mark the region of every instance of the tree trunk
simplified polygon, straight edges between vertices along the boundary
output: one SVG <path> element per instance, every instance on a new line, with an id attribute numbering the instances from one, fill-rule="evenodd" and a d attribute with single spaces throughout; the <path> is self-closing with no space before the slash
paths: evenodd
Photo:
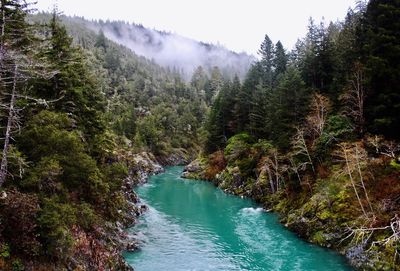
<path id="1" fill-rule="evenodd" d="M 366 211 L 365 210 L 363 206 L 357 190 L 355 182 L 351 172 L 350 164 L 349 163 L 349 159 L 347 153 L 347 151 L 344 147 L 343 150 L 346 162 L 347 171 L 354 190 L 358 201 L 362 211 L 365 216 L 367 217 Z"/>
<path id="2" fill-rule="evenodd" d="M 5 29 L 5 0 L 1 0 L 1 7 L 0 5 L 1 13 L 1 18 L 0 35 L 0 52 L 4 51 L 3 50 L 4 43 Z"/>
<path id="3" fill-rule="evenodd" d="M 15 115 L 14 108 L 16 97 L 16 89 L 17 79 L 18 65 L 14 65 L 14 72 L 12 88 L 10 103 L 9 108 L 9 112 L 6 129 L 5 133 L 3 150 L 1 163 L 0 168 L 0 188 L 1 188 L 5 181 L 7 175 L 7 171 L 8 159 L 7 160 L 8 153 L 11 134 L 11 131 Z"/>
<path id="4" fill-rule="evenodd" d="M 361 184 L 363 189 L 368 203 L 370 208 L 370 210 L 373 214 L 373 209 L 367 191 L 364 183 L 361 169 L 359 159 L 359 152 L 357 147 L 356 150 L 356 159 L 357 167 L 360 179 Z"/>

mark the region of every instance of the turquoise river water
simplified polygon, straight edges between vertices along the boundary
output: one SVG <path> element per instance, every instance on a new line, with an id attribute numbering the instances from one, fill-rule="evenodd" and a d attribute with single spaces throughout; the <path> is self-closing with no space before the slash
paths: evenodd
<path id="1" fill-rule="evenodd" d="M 137 188 L 138 193 L 144 203 L 149 206 L 149 210 L 140 218 L 140 222 L 134 227 L 128 230 L 141 241 L 141 246 L 139 251 L 124 254 L 128 263 L 134 267 L 136 271 L 229 271 L 238 270 L 261 271 L 291 271 L 295 270 L 308 271 L 316 270 L 327 271 L 335 271 L 352 270 L 346 263 L 343 257 L 334 252 L 308 243 L 298 238 L 279 223 L 276 215 L 265 211 L 256 204 L 250 200 L 226 194 L 208 182 L 180 179 L 183 167 L 169 167 L 164 174 L 150 177 L 149 183 Z"/>

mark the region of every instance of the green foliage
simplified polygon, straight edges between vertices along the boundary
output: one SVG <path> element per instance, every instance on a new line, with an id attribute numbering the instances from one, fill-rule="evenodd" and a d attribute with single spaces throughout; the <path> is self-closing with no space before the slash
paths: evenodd
<path id="1" fill-rule="evenodd" d="M 325 245 L 326 243 L 325 237 L 323 232 L 321 231 L 317 231 L 316 234 L 315 232 L 311 238 L 311 240 L 314 244 L 315 243 L 319 245 Z"/>
<path id="2" fill-rule="evenodd" d="M 161 131 L 157 128 L 161 126 L 158 123 L 158 119 L 154 116 L 152 114 L 141 119 L 138 124 L 138 133 L 140 141 L 142 142 L 144 146 L 148 146 L 150 150 L 156 154 L 161 154 L 163 150 L 162 141 L 163 143 L 162 138 Z"/>
<path id="3" fill-rule="evenodd" d="M 0 250 L 0 257 L 5 258 L 9 258 L 10 256 L 10 248 L 8 244 L 4 243 L 2 245 L 1 243 Z"/>
<path id="4" fill-rule="evenodd" d="M 228 140 L 227 145 L 224 151 L 224 155 L 226 158 L 228 162 L 228 164 L 237 160 L 241 159 L 245 155 L 246 155 L 250 148 L 250 144 L 254 141 L 254 139 L 246 133 L 243 133 L 235 135 Z"/>
<path id="5" fill-rule="evenodd" d="M 399 163 L 394 159 L 390 162 L 390 166 L 399 171 L 400 169 L 400 163 Z"/>
<path id="6" fill-rule="evenodd" d="M 341 115 L 332 115 L 327 119 L 326 128 L 323 133 L 316 142 L 315 152 L 316 156 L 323 158 L 333 150 L 333 149 L 338 143 L 350 140 L 354 138 L 353 130 L 354 130 L 349 119 L 345 116 Z"/>
<path id="7" fill-rule="evenodd" d="M 76 214 L 76 218 L 80 226 L 85 230 L 90 231 L 102 225 L 100 216 L 99 216 L 90 204 L 86 203 L 81 204 L 77 206 Z"/>
<path id="8" fill-rule="evenodd" d="M 288 61 L 288 57 L 284 48 L 281 42 L 279 41 L 278 41 L 275 46 L 274 56 L 273 63 L 274 69 L 274 82 L 276 82 L 280 75 L 286 72 Z"/>
<path id="9" fill-rule="evenodd" d="M 273 146 L 271 142 L 266 140 L 259 139 L 254 145 L 253 143 L 253 148 L 257 150 L 261 155 L 265 155 L 270 150 L 274 147 Z"/>
<path id="10" fill-rule="evenodd" d="M 126 165 L 120 162 L 116 162 L 118 163 L 113 163 L 105 166 L 103 169 L 103 173 L 105 177 L 106 180 L 109 180 L 109 185 L 110 191 L 119 191 L 121 187 L 122 184 L 122 180 L 128 176 L 128 169 Z"/>
<path id="11" fill-rule="evenodd" d="M 71 234 L 70 227 L 78 221 L 76 216 L 77 210 L 70 205 L 61 203 L 57 197 L 53 197 L 51 198 L 45 198 L 43 202 L 41 211 L 38 218 L 38 222 L 41 233 L 41 238 L 43 239 L 43 243 L 49 256 L 61 259 L 68 256 L 69 253 L 74 241 Z"/>
<path id="12" fill-rule="evenodd" d="M 267 89 L 271 89 L 273 85 L 273 72 L 274 46 L 271 40 L 268 35 L 265 35 L 265 37 L 263 41 L 260 46 L 259 53 L 261 57 L 261 61 L 260 62 L 263 69 L 263 74 L 262 81 L 263 79 L 263 84 Z"/>
<path id="13" fill-rule="evenodd" d="M 25 266 L 24 265 L 20 259 L 16 259 L 12 261 L 12 271 L 23 271 L 25 270 Z"/>
<path id="14" fill-rule="evenodd" d="M 270 95 L 270 101 L 268 113 L 270 118 L 269 123 L 268 130 L 272 131 L 270 137 L 277 146 L 283 149 L 287 149 L 289 147 L 290 139 L 294 133 L 294 127 L 303 121 L 308 111 L 308 106 L 310 93 L 302 79 L 298 70 L 292 66 L 287 69 L 287 70 L 280 78 L 277 88 Z"/>
<path id="15" fill-rule="evenodd" d="M 234 134 L 230 126 L 232 118 L 234 118 L 232 112 L 233 106 L 234 108 L 235 98 L 231 92 L 231 82 L 225 82 L 214 103 L 210 110 L 205 127 L 208 133 L 205 145 L 205 149 L 207 153 L 212 153 L 224 147 L 228 138 Z"/>
<path id="16" fill-rule="evenodd" d="M 19 143 L 22 149 L 27 155 L 31 161 L 37 163 L 37 168 L 33 168 L 27 185 L 37 184 L 39 189 L 46 189 L 51 193 L 65 187 L 71 190 L 84 187 L 85 191 L 80 192 L 82 196 L 94 202 L 101 201 L 101 195 L 108 192 L 109 188 L 107 184 L 103 181 L 103 177 L 96 165 L 96 161 L 85 152 L 85 148 L 77 131 L 69 131 L 72 127 L 72 121 L 64 114 L 56 113 L 48 111 L 42 111 L 28 122 L 20 137 Z M 50 186 L 45 185 L 49 181 Z"/>

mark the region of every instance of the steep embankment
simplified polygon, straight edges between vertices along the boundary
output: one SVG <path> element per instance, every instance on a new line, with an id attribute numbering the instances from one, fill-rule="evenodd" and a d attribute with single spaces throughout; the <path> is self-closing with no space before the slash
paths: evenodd
<path id="1" fill-rule="evenodd" d="M 151 62 L 137 56 L 128 49 L 117 45 L 90 31 L 81 29 L 86 41 L 77 46 L 57 17 L 48 15 L 39 25 L 25 19 L 28 14 L 26 7 L 9 0 L 4 8 L 6 12 L 6 36 L 2 41 L 2 53 L 0 75 L 0 97 L 4 104 L 1 110 L 1 122 L 8 125 L 2 129 L 2 159 L 0 187 L 0 270 L 132 270 L 125 263 L 121 255 L 122 250 L 136 247 L 122 229 L 133 224 L 143 209 L 131 188 L 149 175 L 163 170 L 155 157 L 144 151 L 157 150 L 157 157 L 168 157 L 173 150 L 192 146 L 196 139 L 196 119 L 191 112 L 196 110 L 188 103 L 192 98 L 180 78 Z M 170 105 L 160 104 L 161 100 Z M 161 115 L 169 115 L 164 120 Z"/>
<path id="2" fill-rule="evenodd" d="M 279 213 L 281 222 L 301 237 L 311 242 L 337 250 L 346 256 L 352 265 L 362 270 L 399 270 L 398 259 L 400 223 L 399 219 L 400 201 L 400 166 L 396 160 L 387 157 L 387 143 L 371 138 L 359 142 L 347 143 L 333 153 L 331 162 L 317 165 L 315 171 L 308 165 L 309 171 L 304 173 L 304 168 L 299 167 L 295 171 L 288 154 L 280 153 L 270 145 L 260 142 L 252 142 L 247 136 L 239 135 L 228 141 L 228 145 L 224 151 L 219 151 L 211 155 L 199 158 L 186 167 L 183 178 L 208 179 L 226 192 L 251 198 L 263 204 L 265 208 Z"/>

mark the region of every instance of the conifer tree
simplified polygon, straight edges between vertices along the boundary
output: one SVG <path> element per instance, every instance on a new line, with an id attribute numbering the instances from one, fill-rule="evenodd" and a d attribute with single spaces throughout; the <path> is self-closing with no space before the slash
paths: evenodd
<path id="1" fill-rule="evenodd" d="M 25 100 L 31 99 L 37 102 L 41 101 L 29 97 L 26 92 L 27 86 L 27 82 L 40 73 L 42 78 L 45 74 L 38 70 L 37 63 L 35 63 L 35 52 L 30 41 L 32 37 L 30 26 L 26 21 L 25 18 L 28 13 L 28 8 L 30 4 L 24 1 L 17 1 L 1 0 L 0 5 L 0 86 L 1 115 L 5 118 L 1 121 L 6 124 L 2 132 L 3 146 L 0 170 L 0 188 L 4 183 L 8 173 L 8 157 L 14 133 L 20 129 L 21 124 L 20 119 L 21 109 L 17 104 L 18 99 L 25 96 Z"/>
<path id="2" fill-rule="evenodd" d="M 264 84 L 267 88 L 272 89 L 273 85 L 273 66 L 274 50 L 274 46 L 271 40 L 268 35 L 265 35 L 264 41 L 261 44 L 260 48 L 258 52 L 261 57 L 261 63 L 263 70 L 264 74 L 263 81 Z"/>
<path id="3" fill-rule="evenodd" d="M 394 138 L 399 138 L 400 119 L 398 116 L 400 105 L 400 24 L 399 18 L 400 14 L 400 1 L 396 0 L 385 1 L 383 0 L 371 0 L 368 4 L 359 37 L 359 43 L 362 47 L 363 61 L 367 69 L 367 74 L 370 80 L 369 90 L 366 96 L 366 115 L 367 129 L 371 132 L 382 134 Z"/>
<path id="4" fill-rule="evenodd" d="M 211 105 L 213 100 L 215 97 L 215 95 L 217 95 L 221 89 L 223 84 L 223 80 L 222 75 L 219 68 L 216 66 L 212 68 L 211 75 L 209 82 L 209 86 L 206 89 L 206 101 L 208 105 Z"/>
<path id="5" fill-rule="evenodd" d="M 54 104 L 56 111 L 68 113 L 75 121 L 79 128 L 83 130 L 87 140 L 91 141 L 95 135 L 101 133 L 104 129 L 104 123 L 101 117 L 101 112 L 105 110 L 104 97 L 99 91 L 95 81 L 90 72 L 89 68 L 85 63 L 82 51 L 72 44 L 72 38 L 68 36 L 66 29 L 59 23 L 56 11 L 55 11 L 49 25 L 50 31 L 50 35 L 48 38 L 50 47 L 43 54 L 58 72 L 52 79 L 47 82 L 40 81 L 35 89 L 40 95 L 49 99 L 64 97 Z"/>
<path id="6" fill-rule="evenodd" d="M 287 55 L 284 48 L 283 47 L 282 43 L 279 41 L 278 41 L 275 46 L 274 56 L 273 60 L 274 72 L 274 80 L 275 82 L 278 77 L 278 76 L 282 74 L 286 71 L 288 59 Z"/>

